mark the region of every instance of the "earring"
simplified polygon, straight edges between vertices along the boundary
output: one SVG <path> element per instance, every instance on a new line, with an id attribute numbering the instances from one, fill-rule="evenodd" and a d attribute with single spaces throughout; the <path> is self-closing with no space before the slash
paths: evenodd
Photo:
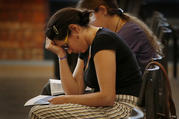
<path id="1" fill-rule="evenodd" d="M 79 39 L 79 35 L 77 35 L 77 39 Z"/>

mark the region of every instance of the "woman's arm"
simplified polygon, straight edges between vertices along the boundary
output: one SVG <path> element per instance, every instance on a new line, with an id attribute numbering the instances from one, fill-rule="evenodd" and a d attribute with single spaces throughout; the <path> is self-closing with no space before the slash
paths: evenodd
<path id="1" fill-rule="evenodd" d="M 67 59 L 64 59 L 59 61 L 60 63 L 59 62 L 60 72 L 60 77 L 65 94 L 71 95 L 74 94 L 72 95 L 78 94 L 82 94 L 82 93 L 84 90 L 84 83 L 82 75 L 83 73 L 83 69 L 84 65 L 83 60 L 80 59 L 78 60 L 76 68 L 75 67 L 74 78 L 68 64 Z M 56 45 L 55 44 L 54 42 L 47 38 L 46 39 L 46 46 L 45 44 L 46 49 L 47 49 L 53 52 L 59 56 L 57 57 L 64 57 L 66 54 L 67 53 L 63 50 L 64 49 Z"/>
<path id="2" fill-rule="evenodd" d="M 100 89 L 100 91 L 95 93 L 78 95 L 70 95 L 60 96 L 52 99 L 49 101 L 53 104 L 72 103 L 85 105 L 92 106 L 112 106 L 114 102 L 115 98 L 115 94 L 116 94 L 115 90 L 116 76 L 116 59 L 115 52 L 111 50 L 103 50 L 96 53 L 96 54 L 94 58 L 95 67 L 99 85 Z"/>
<path id="3" fill-rule="evenodd" d="M 73 73 L 73 77 L 77 80 L 78 80 L 77 84 L 78 82 L 78 94 L 80 94 L 84 93 L 86 87 L 84 81 L 84 61 L 82 59 L 78 58 L 77 64 Z"/>
<path id="4" fill-rule="evenodd" d="M 73 95 L 82 94 L 84 91 L 85 87 L 83 79 L 83 70 L 84 64 L 83 59 L 82 61 L 79 57 L 77 63 L 77 64 L 74 71 L 73 76 L 68 64 L 67 59 L 63 60 L 61 60 L 59 64 L 60 70 L 60 78 L 62 82 L 62 86 L 65 93 L 65 94 L 69 95 Z"/>

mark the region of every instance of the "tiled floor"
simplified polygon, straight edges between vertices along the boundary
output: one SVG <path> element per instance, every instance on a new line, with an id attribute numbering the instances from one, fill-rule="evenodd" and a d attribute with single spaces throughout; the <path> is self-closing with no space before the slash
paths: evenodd
<path id="1" fill-rule="evenodd" d="M 30 108 L 31 107 L 25 107 L 23 106 L 25 102 L 26 101 L 32 97 L 33 97 L 37 95 L 41 92 L 41 88 L 47 80 L 46 79 L 32 78 L 34 79 L 24 78 L 7 78 L 5 79 L 0 79 L 0 85 L 1 83 L 0 92 L 1 92 L 0 99 L 1 100 L 0 103 L 1 106 L 0 111 L 0 119 L 25 119 L 25 118 L 27 115 Z"/>
<path id="2" fill-rule="evenodd" d="M 53 63 L 46 63 L 48 62 L 40 64 L 38 63 L 34 66 L 30 66 L 25 64 L 24 63 L 23 66 L 16 65 L 18 66 L 18 68 L 14 65 L 11 64 L 11 67 L 3 65 L 0 66 L 0 85 L 1 83 L 0 90 L 0 94 L 1 92 L 0 99 L 0 107 L 1 105 L 0 112 L 0 119 L 25 119 L 27 116 L 30 109 L 30 107 L 25 107 L 23 106 L 26 101 L 31 98 L 39 94 L 40 94 L 41 90 L 43 86 L 48 80 L 49 78 L 53 78 Z M 172 78 L 172 70 L 170 62 L 169 64 L 169 73 L 171 84 L 173 95 L 177 110 L 177 114 L 179 115 L 179 77 L 177 80 Z M 178 78 L 179 76 L 179 71 L 178 73 Z"/>
<path id="3" fill-rule="evenodd" d="M 15 62 L 11 63 L 1 62 L 0 65 L 0 85 L 1 83 L 0 90 L 0 107 L 1 105 L 0 112 L 0 119 L 25 119 L 27 116 L 30 109 L 30 107 L 24 107 L 24 103 L 29 99 L 40 94 L 42 88 L 49 78 L 53 78 L 53 63 L 49 62 L 33 62 L 29 63 L 25 62 Z"/>

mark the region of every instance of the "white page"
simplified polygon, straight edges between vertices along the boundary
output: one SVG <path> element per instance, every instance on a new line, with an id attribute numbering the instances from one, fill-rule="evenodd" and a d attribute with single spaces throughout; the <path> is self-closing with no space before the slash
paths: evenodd
<path id="1" fill-rule="evenodd" d="M 51 94 L 51 95 L 55 96 L 53 95 L 58 95 L 64 93 L 64 91 L 61 84 L 61 80 L 55 79 L 49 79 L 50 84 Z"/>
<path id="2" fill-rule="evenodd" d="M 40 95 L 37 96 L 33 98 L 32 98 L 25 103 L 24 106 L 36 105 L 41 104 L 49 104 L 48 100 L 54 97 L 54 96 Z"/>

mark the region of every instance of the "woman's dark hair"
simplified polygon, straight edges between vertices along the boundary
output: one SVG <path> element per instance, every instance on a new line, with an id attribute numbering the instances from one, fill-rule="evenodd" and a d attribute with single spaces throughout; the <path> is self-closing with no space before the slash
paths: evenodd
<path id="1" fill-rule="evenodd" d="M 77 5 L 77 8 L 81 8 L 95 10 L 96 12 L 100 9 L 98 9 L 100 5 L 104 5 L 107 9 L 108 10 L 108 14 L 112 16 L 112 15 L 117 14 L 118 16 L 122 16 L 123 12 L 123 10 L 119 8 L 118 4 L 116 0 L 80 0 Z"/>
<path id="2" fill-rule="evenodd" d="M 66 36 L 68 32 L 69 36 L 71 32 L 68 27 L 71 24 L 77 24 L 81 26 L 86 27 L 88 26 L 90 20 L 89 18 L 92 11 L 88 10 L 82 10 L 75 8 L 65 8 L 58 10 L 56 13 L 51 16 L 47 24 L 45 33 L 48 38 L 52 40 L 54 40 L 54 38 L 58 39 L 59 40 L 63 40 Z"/>

